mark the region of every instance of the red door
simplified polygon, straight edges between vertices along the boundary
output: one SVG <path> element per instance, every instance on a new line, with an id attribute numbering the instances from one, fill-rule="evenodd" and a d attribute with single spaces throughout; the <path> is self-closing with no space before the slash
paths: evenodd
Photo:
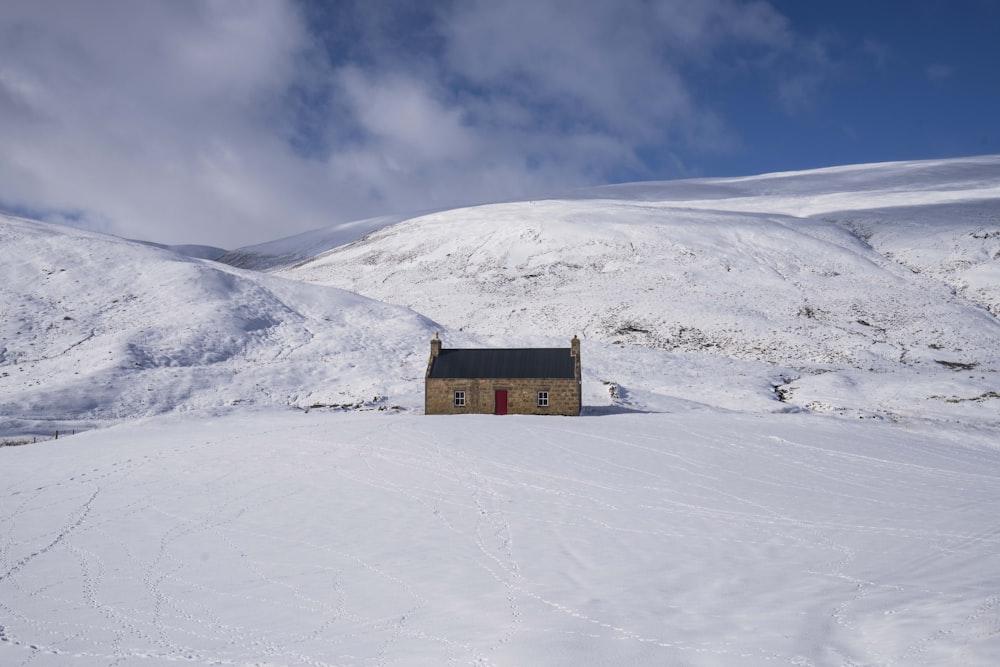
<path id="1" fill-rule="evenodd" d="M 508 398 L 506 390 L 496 390 L 495 395 L 495 415 L 506 415 L 508 411 Z"/>

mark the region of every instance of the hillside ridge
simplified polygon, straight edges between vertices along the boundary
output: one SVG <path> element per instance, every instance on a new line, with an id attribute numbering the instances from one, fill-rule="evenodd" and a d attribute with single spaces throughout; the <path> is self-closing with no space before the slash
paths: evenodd
<path id="1" fill-rule="evenodd" d="M 801 411 L 879 419 L 957 419 L 996 422 L 1000 358 L 1000 195 L 1000 157 L 849 168 L 752 179 L 714 179 L 712 188 L 742 188 L 738 197 L 705 198 L 706 180 L 665 184 L 632 184 L 596 189 L 603 195 L 513 202 L 362 221 L 258 246 L 259 271 L 249 271 L 109 236 L 11 217 L 0 217 L 0 238 L 9 258 L 0 269 L 0 433 L 47 432 L 65 426 L 84 428 L 168 412 L 230 409 L 240 405 L 353 406 L 420 411 L 428 341 L 435 330 L 453 347 L 562 346 L 575 333 L 583 340 L 585 411 Z M 837 194 L 840 211 L 793 215 L 820 192 Z M 883 186 L 889 183 L 912 203 L 881 208 Z M 768 193 L 747 197 L 748 186 L 766 181 Z"/>

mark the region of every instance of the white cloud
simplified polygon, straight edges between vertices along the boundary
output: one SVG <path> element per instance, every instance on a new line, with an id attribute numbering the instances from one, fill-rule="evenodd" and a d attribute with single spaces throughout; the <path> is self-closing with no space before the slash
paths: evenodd
<path id="1" fill-rule="evenodd" d="M 443 160 L 468 159 L 476 154 L 477 140 L 470 128 L 463 126 L 461 110 L 456 107 L 450 107 L 438 100 L 425 82 L 397 74 L 383 76 L 366 74 L 356 67 L 348 66 L 337 72 L 338 82 L 350 101 L 361 126 L 373 139 L 373 144 L 383 150 L 395 150 L 397 160 L 418 162 Z"/>
<path id="2" fill-rule="evenodd" d="M 565 134 L 596 129 L 608 133 L 623 134 L 627 140 L 643 139 L 692 115 L 691 97 L 675 66 L 668 62 L 656 35 L 657 26 L 646 23 L 647 13 L 622 11 L 612 3 L 522 2 L 462 3 L 447 23 L 447 61 L 453 70 L 472 83 L 491 90 L 491 96 L 503 100 L 514 99 L 537 108 L 531 122 L 547 119 Z"/>
<path id="3" fill-rule="evenodd" d="M 0 18 L 0 102 L 5 121 L 0 132 L 0 201 L 31 210 L 84 211 L 83 220 L 104 219 L 102 227 L 130 236 L 152 236 L 173 242 L 199 237 L 204 241 L 221 242 L 241 236 L 268 234 L 281 207 L 249 210 L 246 200 L 267 204 L 254 195 L 269 186 L 278 168 L 295 167 L 285 144 L 267 133 L 268 114 L 295 75 L 295 58 L 309 38 L 291 5 L 264 0 L 257 2 L 184 3 L 180 2 L 29 2 L 5 6 Z M 228 158 L 219 162 L 220 149 Z"/>
<path id="4" fill-rule="evenodd" d="M 640 153 L 653 150 L 672 171 L 684 162 L 679 153 L 706 153 L 739 145 L 725 121 L 699 99 L 693 77 L 709 76 L 716 63 L 734 52 L 763 63 L 793 48 L 796 40 L 784 18 L 766 3 L 729 0 L 667 0 L 657 3 L 610 3 L 597 0 L 467 1 L 431 5 L 351 3 L 301 5 L 289 0 L 35 1 L 5 2 L 0 17 L 0 204 L 128 236 L 170 243 L 197 242 L 231 246 L 263 241 L 311 228 L 372 215 L 537 194 L 550 189 L 601 182 L 618 173 L 651 175 Z"/>

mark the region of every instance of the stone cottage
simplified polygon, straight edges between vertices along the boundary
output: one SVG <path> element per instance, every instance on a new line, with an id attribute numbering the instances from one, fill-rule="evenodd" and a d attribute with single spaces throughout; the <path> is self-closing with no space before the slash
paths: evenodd
<path id="1" fill-rule="evenodd" d="M 569 348 L 459 349 L 443 349 L 440 338 L 435 333 L 425 377 L 425 414 L 456 414 L 475 413 L 486 414 L 579 415 L 581 411 L 581 379 L 580 340 L 574 336 Z"/>

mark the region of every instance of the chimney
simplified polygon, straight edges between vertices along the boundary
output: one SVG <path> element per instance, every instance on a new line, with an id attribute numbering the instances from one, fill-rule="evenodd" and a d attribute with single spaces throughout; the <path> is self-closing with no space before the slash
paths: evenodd
<path id="1" fill-rule="evenodd" d="M 580 342 L 577 336 L 575 334 L 571 342 L 571 356 L 579 358 L 580 354 Z"/>
<path id="2" fill-rule="evenodd" d="M 431 359 L 438 357 L 441 349 L 441 341 L 437 332 L 436 331 L 434 337 L 431 342 Z"/>

